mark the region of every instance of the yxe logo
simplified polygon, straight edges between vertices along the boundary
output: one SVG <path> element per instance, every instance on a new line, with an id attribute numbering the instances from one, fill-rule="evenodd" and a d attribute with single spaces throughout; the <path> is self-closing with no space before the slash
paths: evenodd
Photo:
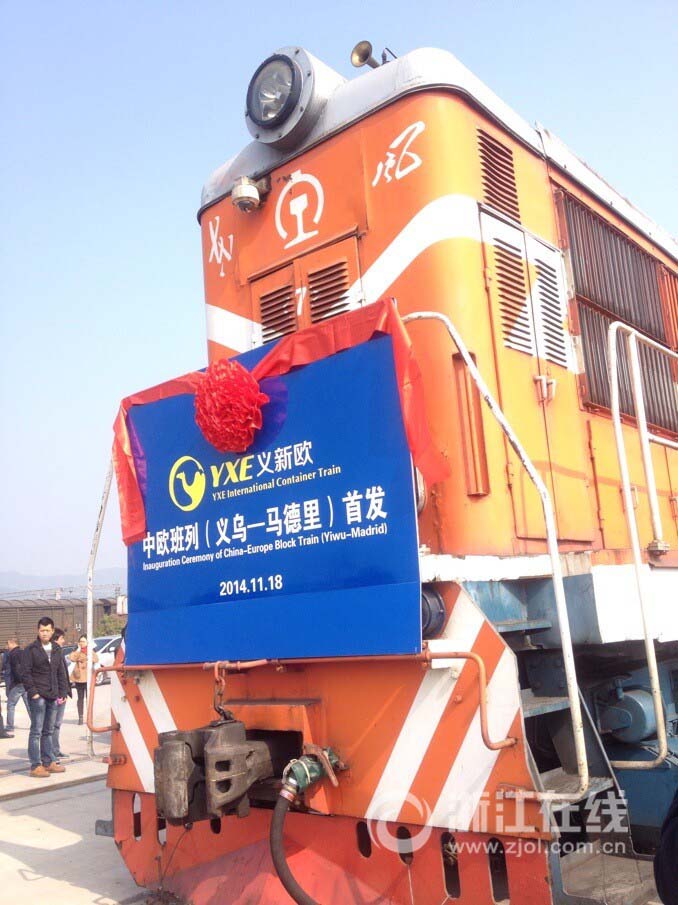
<path id="1" fill-rule="evenodd" d="M 184 455 L 172 465 L 169 476 L 169 494 L 174 505 L 186 512 L 196 509 L 203 500 L 207 485 L 207 478 L 205 470 L 199 461 L 190 455 Z M 218 465 L 209 465 L 210 485 L 213 489 L 230 484 L 238 484 L 250 482 L 253 478 L 252 471 L 254 456 L 250 455 L 231 461 L 225 461 Z"/>
<path id="2" fill-rule="evenodd" d="M 170 497 L 175 506 L 184 511 L 191 511 L 197 508 L 204 496 L 206 488 L 206 476 L 202 465 L 194 458 L 190 456 L 183 456 L 176 461 L 170 470 L 169 479 L 169 491 Z"/>

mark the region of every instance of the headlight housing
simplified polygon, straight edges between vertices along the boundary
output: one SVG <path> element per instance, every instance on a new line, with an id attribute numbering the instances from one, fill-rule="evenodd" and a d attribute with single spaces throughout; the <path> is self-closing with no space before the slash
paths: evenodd
<path id="1" fill-rule="evenodd" d="M 274 54 L 262 63 L 257 69 L 250 82 L 247 93 L 247 114 L 254 124 L 263 129 L 272 129 L 283 124 L 295 108 L 301 94 L 302 74 L 298 66 L 289 56 L 282 54 Z"/>
<path id="2" fill-rule="evenodd" d="M 249 132 L 257 141 L 282 150 L 292 149 L 298 146 L 317 124 L 328 100 L 335 90 L 345 82 L 344 78 L 300 47 L 289 46 L 280 49 L 258 66 L 249 84 L 246 103 L 246 121 Z"/>

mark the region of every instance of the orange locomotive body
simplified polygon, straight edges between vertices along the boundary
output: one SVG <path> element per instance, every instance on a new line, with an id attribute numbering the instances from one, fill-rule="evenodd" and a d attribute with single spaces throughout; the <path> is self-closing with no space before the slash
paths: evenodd
<path id="1" fill-rule="evenodd" d="M 427 414 L 434 441 L 449 463 L 450 477 L 421 492 L 421 581 L 441 595 L 446 625 L 418 657 L 329 660 L 124 669 L 112 673 L 113 731 L 110 770 L 116 843 L 138 883 L 167 890 L 193 904 L 288 901 L 269 856 L 270 800 L 252 793 L 250 814 L 166 822 L 155 800 L 162 777 L 153 762 L 159 734 L 205 726 L 214 716 L 214 692 L 250 732 L 293 733 L 309 753 L 332 746 L 348 769 L 300 794 L 285 826 L 288 866 L 311 901 L 416 903 L 581 902 L 563 891 L 557 843 L 566 836 L 552 801 L 574 808 L 589 796 L 628 793 L 635 843 L 651 845 L 667 790 L 676 787 L 676 667 L 678 562 L 678 405 L 676 401 L 678 322 L 674 243 L 569 153 L 546 130 L 533 130 L 447 53 L 418 50 L 347 83 L 299 48 L 285 48 L 270 61 L 288 60 L 302 87 L 269 121 L 247 108 L 253 142 L 208 181 L 200 209 L 210 362 L 392 296 L 406 324 L 423 375 Z M 621 396 L 619 426 L 627 460 L 634 515 L 627 520 L 608 376 L 607 332 L 616 320 L 655 343 L 640 349 L 645 424 L 641 423 L 626 348 L 620 345 Z M 560 610 L 543 501 L 524 461 L 532 462 L 552 503 L 564 599 Z M 419 311 L 449 318 L 466 348 L 457 348 L 440 318 L 407 319 Z M 631 852 L 626 811 L 614 837 Z M 633 795 L 655 802 L 656 821 L 635 806 Z M 485 397 L 495 399 L 511 429 L 503 431 Z M 644 594 L 649 630 L 644 633 L 638 591 Z M 576 664 L 583 705 L 567 671 Z M 647 642 L 660 641 L 658 667 Z M 655 771 L 630 763 L 655 759 Z M 665 725 L 656 707 L 662 695 Z"/>

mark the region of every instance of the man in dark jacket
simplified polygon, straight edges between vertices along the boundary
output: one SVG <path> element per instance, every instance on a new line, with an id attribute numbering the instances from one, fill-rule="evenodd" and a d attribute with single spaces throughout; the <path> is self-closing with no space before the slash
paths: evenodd
<path id="1" fill-rule="evenodd" d="M 10 683 L 10 675 L 11 673 L 9 657 L 10 651 L 9 644 L 7 648 L 2 654 L 2 679 L 7 690 Z"/>
<path id="2" fill-rule="evenodd" d="M 675 797 L 662 826 L 660 844 L 654 860 L 654 870 L 656 886 L 661 900 L 665 905 L 678 905 L 678 792 Z"/>
<path id="3" fill-rule="evenodd" d="M 25 689 L 28 696 L 31 715 L 31 724 L 28 746 L 31 776 L 43 778 L 55 773 L 65 772 L 65 768 L 55 762 L 52 750 L 52 737 L 57 709 L 57 701 L 67 696 L 69 690 L 63 666 L 63 656 L 60 646 L 51 640 L 54 630 L 54 622 L 48 617 L 42 617 L 38 623 L 38 638 L 23 651 L 22 664 L 22 676 Z"/>
<path id="4" fill-rule="evenodd" d="M 6 681 L 7 701 L 7 731 L 14 733 L 15 709 L 18 701 L 22 698 L 30 719 L 30 707 L 21 676 L 21 666 L 22 652 L 16 637 L 10 637 L 7 642 L 8 651 L 6 655 L 9 675 Z"/>
<path id="5" fill-rule="evenodd" d="M 5 684 L 6 694 L 8 690 L 9 672 L 9 651 L 7 651 L 2 654 L 2 676 Z M 3 720 L 1 706 L 0 707 L 0 739 L 6 739 L 13 738 L 13 734 L 10 729 L 6 729 Z"/>
<path id="6" fill-rule="evenodd" d="M 52 754 L 54 761 L 58 764 L 68 756 L 61 751 L 60 738 L 60 731 L 67 701 L 67 698 L 58 698 L 57 701 L 56 713 L 52 738 Z M 64 631 L 56 626 L 52 638 L 52 644 L 57 644 L 62 650 L 66 640 Z M 72 694 L 66 659 L 62 655 L 62 660 L 61 667 L 65 674 L 65 680 L 69 689 L 68 695 L 72 697 Z"/>

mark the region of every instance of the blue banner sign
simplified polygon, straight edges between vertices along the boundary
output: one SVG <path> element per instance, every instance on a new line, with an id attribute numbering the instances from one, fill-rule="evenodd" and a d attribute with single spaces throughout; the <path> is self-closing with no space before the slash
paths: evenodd
<path id="1" fill-rule="evenodd" d="M 417 525 L 411 460 L 404 431 L 390 337 L 381 337 L 261 384 L 271 401 L 263 408 L 264 426 L 247 453 L 222 455 L 204 439 L 194 420 L 194 396 L 186 394 L 132 408 L 127 418 L 147 519 L 147 536 L 129 548 L 127 662 L 132 664 L 193 662 L 220 659 L 288 658 L 409 653 L 421 651 L 421 615 Z M 252 367 L 261 350 L 239 356 L 245 366 Z"/>

